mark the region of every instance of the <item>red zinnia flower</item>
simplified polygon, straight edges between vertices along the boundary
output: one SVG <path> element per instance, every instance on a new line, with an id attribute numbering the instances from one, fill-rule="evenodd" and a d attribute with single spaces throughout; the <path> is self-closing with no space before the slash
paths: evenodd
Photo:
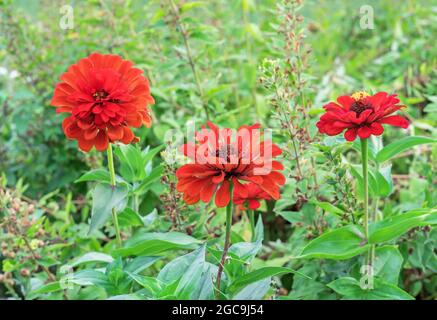
<path id="1" fill-rule="evenodd" d="M 221 129 L 208 121 L 209 130 L 204 127 L 196 135 L 197 144 L 189 142 L 181 147 L 184 154 L 192 159 L 194 163 L 184 165 L 175 172 L 178 179 L 177 190 L 184 193 L 184 199 L 187 204 L 193 204 L 201 200 L 207 204 L 215 193 L 215 203 L 217 207 L 225 207 L 230 201 L 230 190 L 231 182 L 233 183 L 234 193 L 244 196 L 248 195 L 247 187 L 239 181 L 254 182 L 273 199 L 280 199 L 279 186 L 285 184 L 285 177 L 278 171 L 283 169 L 282 164 L 271 159 L 283 153 L 281 149 L 270 141 L 261 141 L 256 131 L 260 126 L 256 124 L 252 126 L 243 126 L 238 129 L 236 138 L 232 140 L 232 130 L 227 128 Z"/>
<path id="2" fill-rule="evenodd" d="M 57 107 L 56 112 L 70 113 L 69 117 L 65 118 L 62 125 L 65 135 L 70 139 L 76 139 L 81 150 L 88 152 L 94 145 L 99 152 L 108 149 L 108 143 L 118 141 L 127 144 L 138 140 L 129 127 L 151 126 L 151 120 L 147 106 L 155 102 L 150 94 L 149 81 L 142 75 L 143 71 L 133 67 L 132 61 L 124 60 L 119 55 L 93 53 L 88 57 L 80 60 L 72 66 L 59 78 L 63 81 L 56 86 L 51 105 Z"/>
<path id="3" fill-rule="evenodd" d="M 406 106 L 397 104 L 401 101 L 394 95 L 389 95 L 385 92 L 379 92 L 372 96 L 364 92 L 357 92 L 349 96 L 342 96 L 337 99 L 338 104 L 333 102 L 324 106 L 326 113 L 322 116 L 317 124 L 320 132 L 332 136 L 334 136 L 346 129 L 344 136 L 347 141 L 354 141 L 357 135 L 362 139 L 368 138 L 371 135 L 380 136 L 384 131 L 382 124 L 387 124 L 404 128 L 408 127 L 409 121 L 398 115 L 390 115 L 398 110 Z"/>
<path id="4" fill-rule="evenodd" d="M 258 209 L 260 206 L 260 200 L 271 200 L 271 197 L 256 184 L 254 183 L 249 183 L 245 185 L 247 190 L 247 194 L 242 194 L 239 192 L 235 192 L 234 195 L 233 203 L 240 206 L 240 210 L 245 210 L 244 204 L 247 204 L 249 209 L 254 210 Z"/>

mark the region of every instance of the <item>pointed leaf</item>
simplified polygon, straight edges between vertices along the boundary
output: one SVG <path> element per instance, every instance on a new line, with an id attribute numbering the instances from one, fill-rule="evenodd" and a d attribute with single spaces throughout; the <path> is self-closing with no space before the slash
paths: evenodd
<path id="1" fill-rule="evenodd" d="M 89 233 L 93 232 L 93 231 L 98 229 L 104 225 L 111 215 L 112 211 L 112 208 L 119 207 L 125 200 L 128 194 L 128 187 L 124 184 L 120 184 L 115 187 L 107 184 L 97 184 L 92 194 L 93 202 L 92 209 L 92 213 Z"/>
<path id="2" fill-rule="evenodd" d="M 376 160 L 381 163 L 385 161 L 389 160 L 398 154 L 417 145 L 437 142 L 437 140 L 432 138 L 420 136 L 410 136 L 396 141 L 389 144 L 379 151 L 376 156 Z"/>
<path id="3" fill-rule="evenodd" d="M 114 251 L 114 255 L 119 256 L 132 256 L 147 255 L 145 256 L 155 255 L 164 251 L 180 249 L 194 249 L 200 242 L 200 241 L 192 237 L 182 233 L 176 232 L 170 232 L 168 233 L 138 233 L 130 239 L 126 241 L 123 248 L 117 249 Z"/>
<path id="4" fill-rule="evenodd" d="M 420 226 L 433 225 L 437 224 L 437 209 L 418 209 L 391 217 L 375 223 L 372 223 L 369 227 L 369 243 L 379 243 L 392 240 L 400 236 L 412 228 Z"/>
<path id="5" fill-rule="evenodd" d="M 316 258 L 340 260 L 348 259 L 367 251 L 370 245 L 366 243 L 362 227 L 354 225 L 349 225 L 326 233 L 313 240 L 305 246 L 301 254 L 298 258 Z"/>

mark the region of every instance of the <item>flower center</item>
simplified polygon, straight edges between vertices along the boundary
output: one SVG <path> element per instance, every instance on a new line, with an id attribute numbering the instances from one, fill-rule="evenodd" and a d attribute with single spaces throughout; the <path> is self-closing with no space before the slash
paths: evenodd
<path id="1" fill-rule="evenodd" d="M 356 116 L 360 116 L 361 113 L 368 109 L 372 109 L 372 107 L 371 105 L 366 103 L 367 102 L 360 101 L 356 101 L 351 105 L 350 110 L 355 112 L 358 115 Z"/>
<path id="2" fill-rule="evenodd" d="M 231 161 L 231 157 L 238 157 L 238 150 L 232 145 L 222 145 L 224 146 L 219 146 L 219 148 L 216 152 L 215 156 L 224 160 L 228 163 Z"/>
<path id="3" fill-rule="evenodd" d="M 350 110 L 355 112 L 358 117 L 361 113 L 368 109 L 372 109 L 372 106 L 366 101 L 368 96 L 370 96 L 369 94 L 363 91 L 359 91 L 354 93 L 350 96 L 356 101 L 351 105 Z"/>
<path id="4" fill-rule="evenodd" d="M 94 100 L 96 101 L 100 101 L 106 99 L 106 98 L 109 94 L 104 90 L 97 90 L 93 95 Z"/>

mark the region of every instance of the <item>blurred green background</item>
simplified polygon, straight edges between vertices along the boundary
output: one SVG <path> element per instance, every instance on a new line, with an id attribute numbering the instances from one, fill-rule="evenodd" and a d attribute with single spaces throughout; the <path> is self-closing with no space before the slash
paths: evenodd
<path id="1" fill-rule="evenodd" d="M 86 186 L 72 184 L 84 171 L 101 165 L 102 155 L 94 151 L 88 154 L 80 153 L 75 142 L 65 140 L 60 124 L 64 115 L 58 115 L 49 104 L 55 84 L 68 66 L 94 51 L 119 54 L 143 69 L 150 80 L 152 93 L 156 100 L 153 110 L 155 121 L 151 129 L 137 130 L 142 146 L 160 144 L 167 129 L 184 127 L 187 120 L 204 121 L 202 100 L 186 54 L 184 39 L 171 12 L 171 1 L 71 1 L 74 17 L 72 29 L 62 30 L 59 24 L 64 13 L 59 12 L 65 2 L 51 1 L 0 0 L 0 172 L 6 174 L 9 186 L 15 186 L 20 178 L 28 187 L 26 194 L 34 199 L 58 189 L 61 197 L 68 190 L 80 194 Z M 435 135 L 435 125 L 437 121 L 436 37 L 437 33 L 437 5 L 433 0 L 385 1 L 307 0 L 303 12 L 307 37 L 305 41 L 311 45 L 312 51 L 308 76 L 313 82 L 310 95 L 314 108 L 321 108 L 324 103 L 338 95 L 360 89 L 396 92 L 408 107 L 407 113 L 415 122 L 415 129 L 426 135 Z M 262 0 L 215 0 L 211 1 L 181 1 L 181 20 L 187 31 L 193 60 L 199 75 L 199 85 L 214 121 L 222 125 L 234 126 L 257 121 L 268 126 L 271 112 L 266 92 L 258 82 L 260 65 L 264 59 L 276 57 L 282 40 L 275 31 L 279 23 L 276 11 L 276 1 Z M 374 29 L 361 29 L 360 24 L 362 5 L 371 5 L 374 15 Z"/>

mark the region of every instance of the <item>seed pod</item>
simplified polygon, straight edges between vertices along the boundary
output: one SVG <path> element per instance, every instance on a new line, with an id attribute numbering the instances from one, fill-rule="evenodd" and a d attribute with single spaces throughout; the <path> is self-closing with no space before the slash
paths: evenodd
<path id="1" fill-rule="evenodd" d="M 29 277 L 30 275 L 30 271 L 28 269 L 24 268 L 20 270 L 20 274 L 24 277 Z"/>

